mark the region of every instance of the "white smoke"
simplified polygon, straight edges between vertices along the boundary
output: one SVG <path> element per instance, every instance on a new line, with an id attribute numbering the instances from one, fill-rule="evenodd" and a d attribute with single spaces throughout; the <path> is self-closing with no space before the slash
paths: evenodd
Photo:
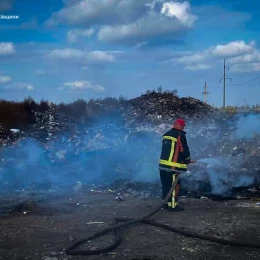
<path id="1" fill-rule="evenodd" d="M 249 139 L 253 138 L 256 134 L 260 134 L 260 114 L 254 115 L 255 114 L 250 114 L 248 115 L 240 118 L 236 125 L 236 127 L 235 136 L 240 139 L 245 138 L 245 139 Z"/>
<path id="2" fill-rule="evenodd" d="M 111 118 L 94 123 L 93 131 L 88 127 L 89 134 L 87 137 L 83 130 L 79 138 L 83 146 L 94 140 L 97 133 L 95 129 L 102 130 L 106 140 L 109 144 L 107 149 L 98 149 L 95 151 L 87 152 L 83 150 L 78 154 L 74 154 L 78 148 L 76 144 L 67 141 L 71 138 L 69 133 L 63 135 L 60 142 L 58 138 L 48 145 L 49 148 L 47 152 L 43 145 L 32 139 L 27 139 L 1 152 L 2 161 L 0 167 L 0 187 L 12 186 L 14 183 L 18 185 L 30 185 L 34 183 L 40 183 L 47 182 L 64 185 L 73 185 L 77 182 L 86 183 L 109 183 L 118 178 L 124 178 L 131 175 L 134 181 L 139 181 L 153 183 L 159 181 L 159 173 L 158 166 L 161 147 L 161 138 L 163 133 L 159 134 L 155 132 L 143 131 L 128 133 L 125 128 L 124 124 L 118 123 L 107 131 L 106 127 L 111 123 Z M 200 183 L 207 183 L 211 188 L 211 192 L 217 194 L 228 193 L 233 187 L 247 186 L 253 184 L 255 179 L 254 174 L 250 175 L 250 172 L 240 172 L 242 161 L 238 156 L 234 157 L 230 156 L 233 149 L 222 152 L 221 156 L 216 156 L 216 147 L 222 146 L 223 131 L 221 127 L 216 125 L 208 127 L 204 126 L 198 129 L 190 123 L 187 133 L 187 139 L 191 154 L 192 159 L 198 160 L 194 171 L 190 165 L 189 168 L 193 175 L 182 174 L 182 178 L 188 183 L 191 190 L 201 189 Z M 260 115 L 249 115 L 241 118 L 234 125 L 237 138 L 252 138 L 255 134 L 260 133 Z M 116 144 L 116 140 L 124 140 L 126 135 L 126 131 L 129 137 L 123 142 Z M 53 164 L 52 160 L 59 161 Z M 52 158 L 48 155 L 52 152 Z M 164 129 L 165 132 L 170 129 Z M 66 151 L 63 155 L 62 151 Z"/>

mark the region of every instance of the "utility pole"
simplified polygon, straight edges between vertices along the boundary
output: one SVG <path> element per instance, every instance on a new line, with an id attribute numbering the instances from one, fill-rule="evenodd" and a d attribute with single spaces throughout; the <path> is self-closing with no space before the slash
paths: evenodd
<path id="1" fill-rule="evenodd" d="M 231 81 L 233 80 L 230 78 L 226 78 L 226 70 L 227 68 L 229 72 L 229 67 L 226 67 L 225 62 L 225 58 L 224 61 L 224 77 L 220 79 L 220 83 L 223 78 L 223 109 L 225 109 L 226 99 L 226 79 L 229 79 Z"/>
<path id="2" fill-rule="evenodd" d="M 204 101 L 207 105 L 207 94 L 210 92 L 207 92 L 207 86 L 205 81 L 204 90 L 202 94 L 204 95 Z"/>

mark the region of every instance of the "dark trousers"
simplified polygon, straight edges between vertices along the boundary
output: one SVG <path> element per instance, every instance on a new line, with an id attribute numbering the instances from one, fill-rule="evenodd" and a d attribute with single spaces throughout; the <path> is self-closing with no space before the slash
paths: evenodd
<path id="1" fill-rule="evenodd" d="M 174 181 L 175 181 L 175 177 L 176 177 L 178 173 L 174 173 L 174 172 L 160 170 L 160 178 L 162 186 L 162 199 L 164 200 L 166 197 L 171 188 Z M 168 207 L 175 208 L 178 204 L 178 195 L 180 187 L 180 179 L 179 179 L 176 186 L 172 193 L 172 196 L 169 198 L 168 203 Z"/>

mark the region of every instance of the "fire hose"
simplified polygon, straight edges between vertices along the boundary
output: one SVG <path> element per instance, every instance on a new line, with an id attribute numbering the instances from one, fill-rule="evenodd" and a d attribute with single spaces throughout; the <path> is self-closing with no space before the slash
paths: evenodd
<path id="1" fill-rule="evenodd" d="M 164 224 L 151 220 L 146 219 L 150 217 L 157 213 L 168 201 L 168 200 L 172 195 L 172 193 L 180 177 L 180 172 L 176 177 L 174 182 L 169 192 L 163 202 L 155 209 L 150 213 L 144 216 L 135 219 L 131 218 L 116 218 L 113 226 L 104 229 L 88 237 L 83 238 L 76 241 L 68 247 L 64 252 L 68 255 L 95 255 L 108 252 L 116 248 L 121 243 L 122 239 L 121 229 L 124 227 L 136 224 L 141 223 L 147 224 L 159 227 L 185 236 L 190 237 L 196 238 L 209 241 L 226 245 L 244 247 L 256 248 L 260 248 L 260 244 L 249 243 L 230 240 L 205 235 L 196 233 L 191 231 L 186 231 L 180 228 L 175 227 Z M 115 237 L 114 242 L 109 246 L 103 248 L 92 250 L 74 250 L 78 247 L 84 243 L 105 235 L 113 230 Z M 125 223 L 118 223 L 123 222 Z"/>

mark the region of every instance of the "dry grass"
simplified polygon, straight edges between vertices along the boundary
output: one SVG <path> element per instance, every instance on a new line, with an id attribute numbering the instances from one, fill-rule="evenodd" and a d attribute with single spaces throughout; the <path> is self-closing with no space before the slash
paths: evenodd
<path id="1" fill-rule="evenodd" d="M 253 112 L 259 112 L 260 110 L 260 104 L 255 104 L 257 105 L 249 106 L 250 105 L 242 106 L 228 106 L 224 108 L 226 109 L 220 108 L 221 112 L 222 111 L 226 113 L 234 114 L 238 113 L 242 113 L 246 112 L 244 113 Z"/>

